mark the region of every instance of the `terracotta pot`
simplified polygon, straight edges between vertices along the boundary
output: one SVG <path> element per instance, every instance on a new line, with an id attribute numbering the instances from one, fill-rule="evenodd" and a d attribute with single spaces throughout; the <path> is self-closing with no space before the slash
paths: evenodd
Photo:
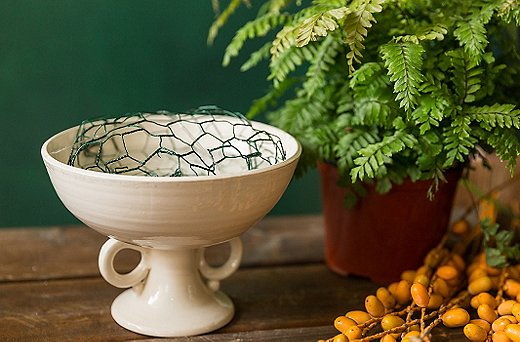
<path id="1" fill-rule="evenodd" d="M 403 270 L 415 269 L 422 265 L 423 259 L 427 252 L 438 244 L 448 226 L 454 195 L 461 172 L 447 173 L 448 183 L 442 184 L 433 201 L 429 201 L 426 195 L 431 181 L 414 182 L 407 180 L 384 195 L 378 194 L 373 186 L 367 186 L 367 196 L 360 199 L 354 208 L 347 210 L 343 205 L 346 189 L 337 185 L 339 177 L 335 166 L 328 164 L 319 164 L 321 178 L 323 211 L 325 222 L 325 251 L 327 264 L 333 271 L 342 275 L 355 275 L 367 277 L 378 283 L 387 283 L 398 280 Z"/>

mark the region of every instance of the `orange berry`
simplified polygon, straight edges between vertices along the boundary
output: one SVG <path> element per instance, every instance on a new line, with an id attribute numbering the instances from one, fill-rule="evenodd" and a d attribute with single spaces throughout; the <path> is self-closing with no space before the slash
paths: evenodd
<path id="1" fill-rule="evenodd" d="M 443 296 L 444 297 L 448 297 L 450 293 L 450 290 L 448 285 L 445 280 L 441 278 L 437 278 L 434 282 L 432 286 L 433 286 L 433 291 Z"/>
<path id="2" fill-rule="evenodd" d="M 504 331 L 499 331 L 492 334 L 492 341 L 495 342 L 511 342 L 511 340 L 509 339 Z"/>
<path id="3" fill-rule="evenodd" d="M 390 330 L 397 327 L 402 325 L 405 323 L 404 319 L 396 315 L 392 315 L 388 314 L 389 315 L 385 315 L 381 321 L 381 326 L 384 331 Z"/>
<path id="4" fill-rule="evenodd" d="M 425 286 L 425 287 L 429 286 L 430 279 L 429 279 L 427 275 L 423 274 L 417 274 L 413 280 L 413 283 L 419 283 Z"/>
<path id="5" fill-rule="evenodd" d="M 367 321 L 371 319 L 371 317 L 367 312 L 359 310 L 354 310 L 346 313 L 346 317 L 351 319 L 357 323 L 358 324 L 363 324 Z"/>
<path id="6" fill-rule="evenodd" d="M 436 274 L 441 278 L 445 280 L 449 280 L 453 279 L 457 277 L 459 273 L 457 269 L 455 267 L 448 265 L 444 265 L 442 266 L 441 266 L 437 269 Z"/>
<path id="7" fill-rule="evenodd" d="M 390 292 L 389 290 L 384 287 L 381 287 L 377 289 L 376 293 L 376 297 L 381 301 L 385 308 L 390 309 L 394 308 L 396 303 L 396 301 L 394 297 Z"/>
<path id="8" fill-rule="evenodd" d="M 506 300 L 499 305 L 497 309 L 498 310 L 498 314 L 502 316 L 507 315 L 511 315 L 512 313 L 512 309 L 513 305 L 517 302 L 514 300 Z"/>
<path id="9" fill-rule="evenodd" d="M 504 331 L 509 339 L 514 342 L 520 342 L 520 325 L 518 324 L 511 324 L 507 326 L 506 327 Z"/>
<path id="10" fill-rule="evenodd" d="M 467 323 L 464 327 L 463 331 L 465 336 L 471 341 L 476 342 L 483 342 L 485 341 L 487 337 L 487 333 L 484 329 L 477 325 L 472 323 Z"/>
<path id="11" fill-rule="evenodd" d="M 406 270 L 402 272 L 401 276 L 401 280 L 406 280 L 411 283 L 413 280 L 416 274 L 416 271 L 414 270 Z"/>
<path id="12" fill-rule="evenodd" d="M 383 316 L 385 312 L 385 308 L 383 304 L 377 297 L 373 295 L 370 295 L 366 297 L 365 302 L 365 306 L 366 310 L 371 316 L 375 317 L 379 317 Z"/>
<path id="13" fill-rule="evenodd" d="M 430 297 L 428 294 L 428 291 L 424 285 L 420 283 L 416 283 L 411 286 L 411 295 L 416 305 L 420 307 L 427 307 L 428 303 L 429 303 Z"/>
<path id="14" fill-rule="evenodd" d="M 339 334 L 333 337 L 332 342 L 348 342 L 348 338 L 344 335 L 343 334 Z"/>
<path id="15" fill-rule="evenodd" d="M 349 341 L 361 338 L 362 334 L 362 330 L 357 326 L 350 326 L 344 334 L 348 339 Z"/>
<path id="16" fill-rule="evenodd" d="M 507 279 L 504 284 L 504 290 L 509 297 L 513 298 L 517 297 L 520 293 L 520 282 L 517 281 L 513 279 Z"/>
<path id="17" fill-rule="evenodd" d="M 450 328 L 455 327 L 461 327 L 465 325 L 469 322 L 470 318 L 469 314 L 465 309 L 461 308 L 454 308 L 445 312 L 442 316 L 442 321 L 445 326 Z"/>
<path id="18" fill-rule="evenodd" d="M 336 318 L 334 322 L 334 327 L 339 331 L 343 333 L 351 326 L 355 326 L 357 323 L 353 320 L 345 316 L 340 316 Z"/>
<path id="19" fill-rule="evenodd" d="M 492 289 L 493 287 L 493 283 L 491 279 L 489 277 L 485 276 L 477 279 L 469 283 L 468 288 L 468 292 L 473 295 L 478 294 L 482 292 L 486 292 Z"/>
<path id="20" fill-rule="evenodd" d="M 451 226 L 450 228 L 453 233 L 459 235 L 463 235 L 467 233 L 470 229 L 470 227 L 469 222 L 464 219 L 460 219 L 460 220 L 455 221 Z"/>
<path id="21" fill-rule="evenodd" d="M 520 322 L 520 303 L 516 302 L 518 303 L 513 304 L 512 309 L 511 307 L 511 312 L 512 314 L 515 318 L 517 322 Z"/>
<path id="22" fill-rule="evenodd" d="M 408 281 L 404 280 L 401 280 L 398 284 L 396 288 L 396 292 L 395 295 L 394 295 L 398 303 L 402 305 L 406 304 L 410 301 L 411 297 L 410 289 L 411 285 Z"/>
<path id="23" fill-rule="evenodd" d="M 472 323 L 477 325 L 484 329 L 487 333 L 488 332 L 491 330 L 491 324 L 485 320 L 481 319 L 473 319 L 468 322 L 471 323 Z"/>
<path id="24" fill-rule="evenodd" d="M 427 308 L 432 309 L 438 309 L 442 304 L 444 300 L 444 297 L 437 293 L 432 293 L 430 296 L 429 302 L 428 303 Z"/>
<path id="25" fill-rule="evenodd" d="M 495 332 L 504 331 L 506 326 L 512 323 L 510 320 L 505 317 L 498 317 L 492 324 L 492 330 Z"/>
<path id="26" fill-rule="evenodd" d="M 396 342 L 396 340 L 391 334 L 387 334 L 389 335 L 386 335 L 380 339 L 380 342 Z"/>
<path id="27" fill-rule="evenodd" d="M 411 342 L 417 340 L 413 337 L 418 337 L 420 336 L 420 332 L 418 331 L 411 331 L 404 335 L 404 336 L 402 340 L 404 342 Z"/>
<path id="28" fill-rule="evenodd" d="M 494 322 L 497 318 L 497 313 L 487 304 L 480 304 L 477 310 L 477 313 L 480 318 L 485 320 L 490 323 Z"/>

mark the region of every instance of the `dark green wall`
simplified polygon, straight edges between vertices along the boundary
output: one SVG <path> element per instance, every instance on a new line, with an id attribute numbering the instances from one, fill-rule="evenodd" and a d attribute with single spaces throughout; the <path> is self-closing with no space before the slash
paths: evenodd
<path id="1" fill-rule="evenodd" d="M 225 69 L 220 64 L 225 46 L 241 23 L 254 16 L 254 11 L 243 8 L 222 31 L 215 44 L 210 47 L 206 45 L 207 32 L 214 15 L 209 1 L 137 0 L 1 0 L 0 5 L 0 129 L 1 136 L 0 153 L 2 164 L 0 170 L 0 227 L 61 224 L 76 222 L 59 201 L 53 190 L 40 157 L 40 146 L 50 136 L 87 118 L 102 115 L 117 115 L 133 111 L 167 109 L 174 111 L 186 109 L 203 104 L 217 104 L 228 109 L 245 112 L 253 99 L 260 96 L 268 85 L 265 81 L 265 67 L 246 73 L 239 72 L 240 59 Z M 319 194 L 316 173 L 293 183 L 272 214 L 319 212 Z"/>

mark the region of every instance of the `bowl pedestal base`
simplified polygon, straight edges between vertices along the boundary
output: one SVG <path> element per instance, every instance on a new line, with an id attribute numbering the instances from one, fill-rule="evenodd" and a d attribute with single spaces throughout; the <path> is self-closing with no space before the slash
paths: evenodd
<path id="1" fill-rule="evenodd" d="M 127 287 L 131 284 L 131 288 L 120 294 L 113 302 L 111 308 L 111 315 L 117 323 L 128 330 L 145 335 L 161 337 L 174 337 L 198 335 L 216 330 L 230 322 L 234 314 L 234 305 L 227 295 L 218 290 L 218 277 L 206 283 L 202 276 L 201 261 L 203 257 L 200 249 L 184 249 L 162 250 L 134 246 L 111 239 L 102 248 L 100 255 L 100 269 L 103 276 L 113 285 L 120 287 Z M 125 274 L 117 273 L 113 268 L 113 259 L 116 253 L 123 248 L 131 248 L 141 252 L 141 261 L 137 267 L 129 273 Z M 207 265 L 204 265 L 214 271 L 220 268 L 213 268 Z"/>

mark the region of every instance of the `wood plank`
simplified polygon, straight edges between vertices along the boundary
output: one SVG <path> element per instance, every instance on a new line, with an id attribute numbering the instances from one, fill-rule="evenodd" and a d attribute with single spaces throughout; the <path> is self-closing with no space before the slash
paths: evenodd
<path id="1" fill-rule="evenodd" d="M 0 282 L 39 279 L 51 279 L 99 276 L 97 265 L 98 250 L 107 238 L 100 234 L 83 226 L 13 229 L 0 229 Z M 315 215 L 302 216 L 267 217 L 243 235 L 244 256 L 241 266 L 278 265 L 305 262 L 315 262 L 323 260 L 323 233 L 321 216 Z M 118 269 L 124 273 L 135 266 L 139 259 L 138 253 L 124 251 L 116 260 Z M 227 248 L 226 244 L 209 248 L 206 253 L 208 261 L 212 264 L 222 263 L 227 255 Z"/>
<path id="2" fill-rule="evenodd" d="M 324 337 L 322 336 L 332 336 L 336 333 L 334 328 L 330 325 L 326 326 L 320 327 L 307 327 L 283 329 L 263 330 L 259 330 L 230 333 L 220 333 L 208 335 L 170 339 L 146 339 L 145 342 L 160 342 L 164 341 L 187 342 L 206 342 L 210 341 L 215 342 L 226 342 L 233 341 L 248 342 L 277 341 L 292 342 L 315 341 Z"/>
<path id="3" fill-rule="evenodd" d="M 323 264 L 276 267 L 263 267 L 242 269 L 222 283 L 222 290 L 232 297 L 236 307 L 236 315 L 231 323 L 215 333 L 192 339 L 194 341 L 224 341 L 228 337 L 235 337 L 247 340 L 275 340 L 283 336 L 292 337 L 302 330 L 305 335 L 299 340 L 314 340 L 318 337 L 327 338 L 334 334 L 333 328 L 329 330 L 322 327 L 331 327 L 334 318 L 349 310 L 361 308 L 366 295 L 375 291 L 376 286 L 365 280 L 351 277 L 347 278 L 340 277 L 327 270 Z M 132 333 L 120 327 L 111 319 L 109 311 L 110 303 L 121 290 L 112 287 L 99 278 L 92 278 L 4 283 L 0 285 L 0 335 L 4 340 L 21 341 L 37 339 L 42 340 L 113 340 L 146 339 L 147 337 Z M 440 329 L 442 340 L 459 341 L 460 330 L 446 332 Z M 171 339 L 181 341 L 190 341 L 190 339 Z M 313 331 L 313 326 L 319 329 Z"/>
<path id="4" fill-rule="evenodd" d="M 374 285 L 366 281 L 358 279 L 341 278 L 329 272 L 323 264 L 302 266 L 272 267 L 243 269 L 222 283 L 222 288 L 233 300 L 236 306 L 236 315 L 231 323 L 219 331 L 219 333 L 233 333 L 249 331 L 309 327 L 330 325 L 335 316 L 343 312 L 344 308 L 351 304 L 362 302 L 364 295 L 374 289 Z M 110 303 L 121 290 L 112 287 L 99 278 L 23 282 L 0 284 L 0 332 L 6 338 L 18 340 L 26 340 L 38 337 L 42 339 L 59 339 L 62 335 L 73 339 L 102 337 L 110 340 L 137 339 L 142 337 L 119 327 L 111 318 L 109 312 Z"/>

